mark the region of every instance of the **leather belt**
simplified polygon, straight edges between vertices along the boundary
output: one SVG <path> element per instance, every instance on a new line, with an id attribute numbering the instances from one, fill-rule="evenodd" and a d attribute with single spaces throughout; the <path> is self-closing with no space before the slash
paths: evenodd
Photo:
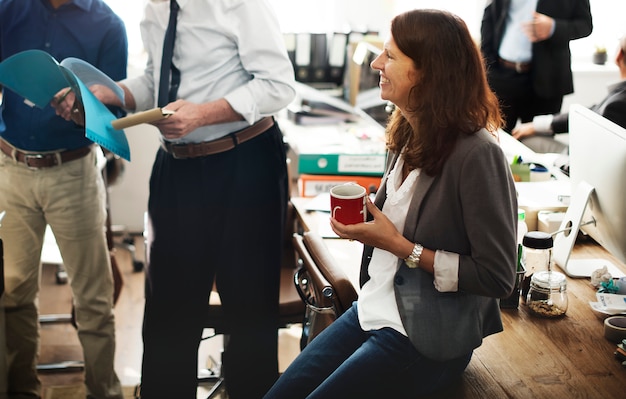
<path id="1" fill-rule="evenodd" d="M 21 151 L 13 146 L 5 140 L 0 138 L 0 150 L 9 157 L 18 162 L 23 163 L 30 168 L 35 169 L 47 168 L 60 165 L 83 157 L 91 152 L 91 145 L 72 150 L 38 153 Z"/>
<path id="2" fill-rule="evenodd" d="M 162 148 L 169 153 L 176 159 L 182 159 L 206 156 L 228 151 L 245 142 L 261 134 L 274 125 L 274 121 L 273 117 L 265 117 L 253 125 L 241 130 L 231 133 L 224 137 L 211 141 L 196 143 L 174 144 L 167 141 L 162 141 Z"/>
<path id="3" fill-rule="evenodd" d="M 529 62 L 514 62 L 499 58 L 499 64 L 505 67 L 505 68 L 514 70 L 518 73 L 526 73 L 530 71 L 531 67 L 531 63 Z"/>

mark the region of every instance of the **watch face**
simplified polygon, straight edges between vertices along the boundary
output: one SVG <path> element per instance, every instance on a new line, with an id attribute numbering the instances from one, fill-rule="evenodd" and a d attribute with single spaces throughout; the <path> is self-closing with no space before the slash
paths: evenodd
<path id="1" fill-rule="evenodd" d="M 416 262 L 415 261 L 406 259 L 405 262 L 406 266 L 410 268 L 417 268 L 418 266 Z"/>

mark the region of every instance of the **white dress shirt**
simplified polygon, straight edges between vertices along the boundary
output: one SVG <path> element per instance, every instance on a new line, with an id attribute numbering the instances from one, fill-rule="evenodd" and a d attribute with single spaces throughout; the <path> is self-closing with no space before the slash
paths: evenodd
<path id="1" fill-rule="evenodd" d="M 175 142 L 197 142 L 213 140 L 249 126 L 265 116 L 272 115 L 290 103 L 295 96 L 293 68 L 287 55 L 283 37 L 271 5 L 265 0 L 177 0 L 180 7 L 174 48 L 173 63 L 181 72 L 181 80 L 177 97 L 198 104 L 225 98 L 234 110 L 246 120 L 201 127 Z M 141 32 L 144 46 L 148 54 L 148 62 L 143 75 L 123 81 L 134 97 L 137 111 L 156 107 L 164 36 L 169 17 L 169 0 L 149 0 L 145 8 L 145 14 L 141 24 Z"/>
<path id="2" fill-rule="evenodd" d="M 533 21 L 533 13 L 535 12 L 538 0 L 512 0 L 509 8 L 505 26 L 505 30 L 499 50 L 499 56 L 504 59 L 513 62 L 529 62 L 532 58 L 532 44 L 522 29 L 522 24 Z"/>

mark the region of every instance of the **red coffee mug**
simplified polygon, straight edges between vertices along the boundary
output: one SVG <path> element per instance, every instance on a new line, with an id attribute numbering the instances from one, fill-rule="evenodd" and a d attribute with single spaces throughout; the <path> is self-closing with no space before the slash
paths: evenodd
<path id="1" fill-rule="evenodd" d="M 348 183 L 335 186 L 330 189 L 331 213 L 332 217 L 344 224 L 353 224 L 365 222 L 366 218 L 366 196 L 367 190 L 363 187 L 354 183 Z"/>

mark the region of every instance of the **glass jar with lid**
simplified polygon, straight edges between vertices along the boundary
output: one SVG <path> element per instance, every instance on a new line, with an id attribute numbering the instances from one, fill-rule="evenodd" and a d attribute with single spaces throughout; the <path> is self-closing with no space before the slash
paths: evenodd
<path id="1" fill-rule="evenodd" d="M 522 259 L 526 271 L 526 275 L 529 276 L 536 272 L 551 270 L 553 239 L 549 233 L 538 231 L 530 231 L 524 235 L 522 242 Z"/>
<path id="2" fill-rule="evenodd" d="M 521 296 L 525 300 L 529 291 L 532 275 L 537 272 L 550 270 L 552 266 L 552 257 L 553 239 L 551 235 L 545 232 L 537 231 L 531 231 L 524 234 L 522 241 L 522 261 L 525 271 L 525 275 L 522 282 Z"/>
<path id="3" fill-rule="evenodd" d="M 531 278 L 530 285 L 526 300 L 526 304 L 531 312 L 537 316 L 551 318 L 561 317 L 566 313 L 568 305 L 566 276 L 559 272 L 549 270 L 534 273 Z"/>

